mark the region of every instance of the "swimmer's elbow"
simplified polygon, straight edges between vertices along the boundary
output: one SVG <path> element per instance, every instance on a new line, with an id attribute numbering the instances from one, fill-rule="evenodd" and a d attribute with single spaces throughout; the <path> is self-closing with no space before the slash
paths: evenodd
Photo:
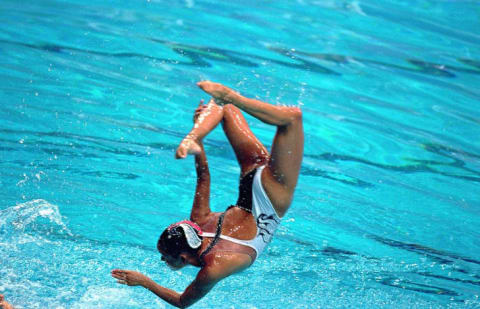
<path id="1" fill-rule="evenodd" d="M 185 308 L 189 307 L 195 303 L 190 301 L 188 303 L 185 298 L 181 296 L 180 296 L 178 305 L 176 306 L 179 308 Z"/>

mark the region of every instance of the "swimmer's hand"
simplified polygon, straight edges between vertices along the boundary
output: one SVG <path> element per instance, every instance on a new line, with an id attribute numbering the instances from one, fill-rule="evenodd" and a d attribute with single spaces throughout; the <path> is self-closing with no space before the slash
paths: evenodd
<path id="1" fill-rule="evenodd" d="M 224 105 L 232 102 L 235 96 L 238 96 L 238 93 L 227 87 L 221 84 L 209 81 L 201 81 L 196 84 L 198 85 L 202 90 L 209 94 L 214 98 L 215 98 L 215 102 L 219 105 Z"/>
<path id="2" fill-rule="evenodd" d="M 112 277 L 116 278 L 117 279 L 117 283 L 126 285 L 131 286 L 139 286 L 137 285 L 143 286 L 147 285 L 147 283 L 151 281 L 151 279 L 141 273 L 135 271 L 127 270 L 114 269 L 111 273 Z"/>

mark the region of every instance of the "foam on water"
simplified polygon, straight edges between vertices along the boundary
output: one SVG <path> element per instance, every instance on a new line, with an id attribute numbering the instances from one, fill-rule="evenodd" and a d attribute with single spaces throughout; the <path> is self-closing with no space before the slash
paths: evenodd
<path id="1" fill-rule="evenodd" d="M 45 237 L 52 234 L 74 236 L 63 221 L 64 219 L 60 213 L 58 207 L 42 199 L 36 199 L 0 210 L 0 244 L 7 246 L 14 246 L 18 244 L 24 244 L 29 242 L 42 241 L 50 241 Z"/>
<path id="2" fill-rule="evenodd" d="M 49 258 L 54 261 L 54 257 L 47 257 L 51 253 L 56 254 L 48 249 L 61 247 L 61 239 L 67 237 L 73 236 L 64 221 L 64 219 L 60 213 L 58 207 L 42 199 L 36 199 L 9 207 L 0 211 L 0 250 L 3 254 L 0 254 L 0 279 L 0 291 L 8 291 L 12 289 L 19 290 L 31 290 L 30 295 L 35 295 L 37 291 L 41 290 L 44 286 L 38 279 L 41 275 L 37 273 L 40 270 L 35 266 L 45 267 L 49 262 Z M 30 303 L 33 307 L 41 307 L 42 301 Z M 15 308 L 22 308 L 21 304 L 26 302 L 17 302 Z M 45 248 L 45 253 L 39 252 L 38 248 Z M 8 297 L 12 302 L 18 298 L 12 297 Z"/>
<path id="3" fill-rule="evenodd" d="M 100 285 L 95 285 L 88 288 L 78 301 L 75 301 L 69 308 L 75 309 L 90 308 L 139 308 L 146 305 L 144 302 L 137 300 L 139 298 L 134 295 L 138 292 L 137 289 L 119 288 L 111 288 Z M 158 308 L 166 308 L 166 305 L 158 300 L 152 299 L 150 305 L 154 305 Z"/>
<path id="4" fill-rule="evenodd" d="M 126 252 L 121 244 L 100 243 L 72 234 L 57 206 L 42 199 L 36 199 L 0 210 L 0 269 L 0 292 L 7 293 L 13 290 L 18 292 L 7 297 L 18 308 L 117 308 L 121 306 L 128 308 L 144 307 L 154 303 L 161 306 L 165 306 L 152 297 L 136 300 L 135 295 L 138 291 L 121 286 L 113 287 L 114 282 L 109 273 L 115 267 L 124 266 L 130 254 L 143 257 L 145 265 L 150 265 L 152 253 L 134 246 Z M 112 260 L 102 259 L 102 256 L 115 256 L 120 258 Z M 77 269 L 83 269 L 82 274 L 76 273 Z M 78 282 L 86 287 L 79 289 Z"/>

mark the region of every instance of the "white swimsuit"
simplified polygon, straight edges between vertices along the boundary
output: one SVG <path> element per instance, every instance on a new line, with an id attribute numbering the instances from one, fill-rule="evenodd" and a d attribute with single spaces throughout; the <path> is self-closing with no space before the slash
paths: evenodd
<path id="1" fill-rule="evenodd" d="M 257 229 L 257 234 L 252 240 L 241 240 L 224 235 L 220 235 L 219 238 L 238 244 L 253 248 L 256 252 L 256 258 L 261 254 L 265 247 L 271 240 L 275 231 L 280 223 L 281 219 L 276 212 L 262 185 L 261 178 L 262 172 L 265 166 L 262 166 L 257 169 L 253 178 L 252 186 L 251 190 L 252 194 L 251 199 L 251 211 L 256 221 Z M 214 238 L 216 233 L 211 233 L 203 232 L 202 236 Z M 240 208 L 245 209 L 245 206 Z"/>

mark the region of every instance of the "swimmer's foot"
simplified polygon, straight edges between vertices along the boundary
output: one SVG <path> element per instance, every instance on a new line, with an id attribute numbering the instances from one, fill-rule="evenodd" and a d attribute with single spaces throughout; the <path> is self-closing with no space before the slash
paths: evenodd
<path id="1" fill-rule="evenodd" d="M 197 83 L 199 87 L 214 98 L 216 99 L 215 102 L 220 105 L 229 104 L 227 103 L 232 103 L 239 94 L 227 87 L 221 84 L 209 81 L 201 81 Z"/>
<path id="2" fill-rule="evenodd" d="M 1 293 L 0 296 L 0 309 L 14 309 L 13 306 L 4 300 L 4 297 Z"/>
<path id="3" fill-rule="evenodd" d="M 175 156 L 176 159 L 182 159 L 186 158 L 188 154 L 194 154 L 194 155 L 202 153 L 202 149 L 195 137 L 190 135 L 187 135 L 182 141 L 177 149 Z"/>

